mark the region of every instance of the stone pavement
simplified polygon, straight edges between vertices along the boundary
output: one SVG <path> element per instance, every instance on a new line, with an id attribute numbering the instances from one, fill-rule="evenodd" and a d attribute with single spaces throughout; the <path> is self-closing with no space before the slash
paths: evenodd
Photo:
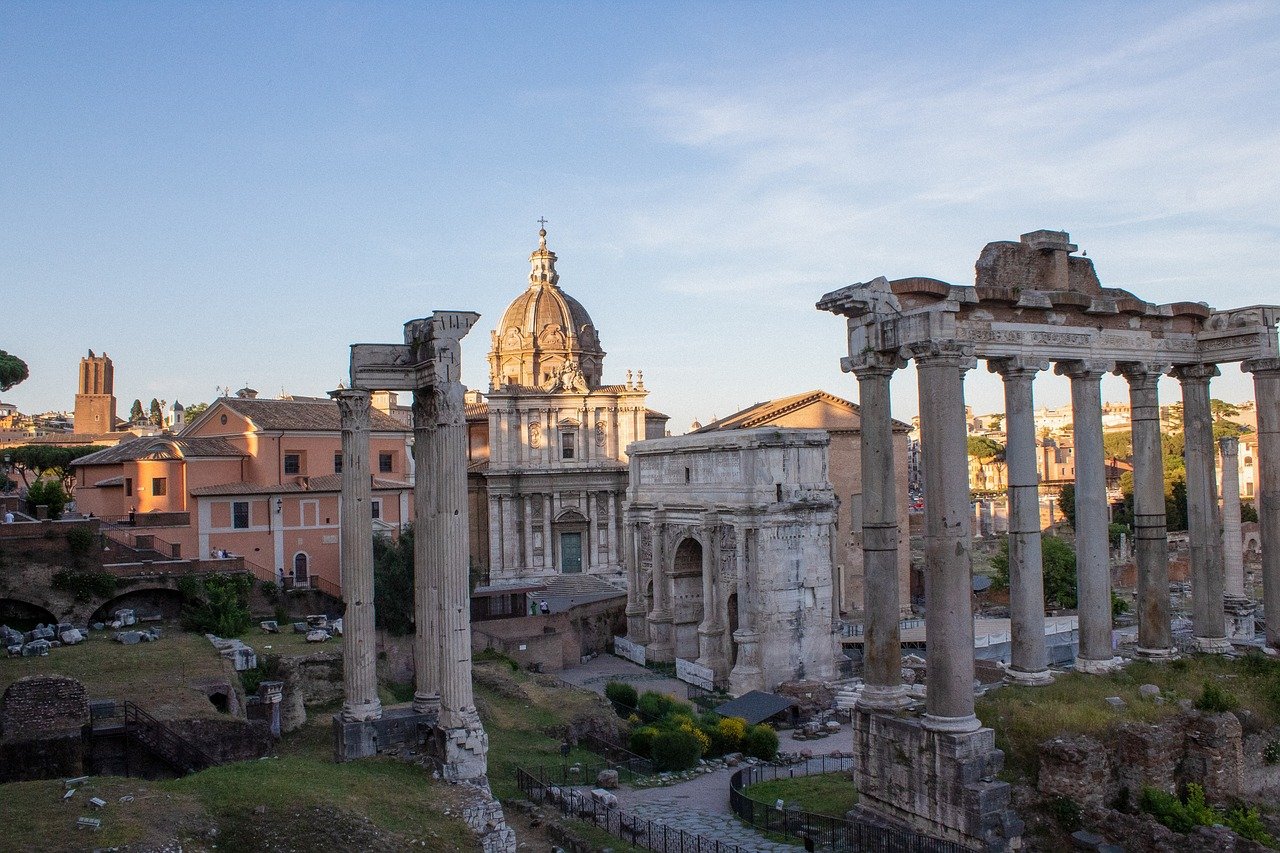
<path id="1" fill-rule="evenodd" d="M 557 675 L 565 682 L 603 694 L 606 683 L 616 680 L 630 684 L 640 692 L 652 690 L 684 700 L 688 696 L 685 683 L 673 678 L 666 677 L 622 658 L 607 653 L 599 655 L 586 663 L 562 671 Z"/>

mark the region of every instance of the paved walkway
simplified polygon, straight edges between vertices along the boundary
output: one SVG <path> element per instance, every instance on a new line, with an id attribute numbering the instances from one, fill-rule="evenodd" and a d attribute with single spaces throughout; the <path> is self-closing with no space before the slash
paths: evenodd
<path id="1" fill-rule="evenodd" d="M 563 681 L 603 694 L 607 683 L 614 680 L 630 684 L 640 692 L 652 690 L 686 700 L 688 696 L 685 683 L 673 678 L 669 678 L 612 654 L 601 654 L 586 663 L 562 670 L 558 675 Z"/>

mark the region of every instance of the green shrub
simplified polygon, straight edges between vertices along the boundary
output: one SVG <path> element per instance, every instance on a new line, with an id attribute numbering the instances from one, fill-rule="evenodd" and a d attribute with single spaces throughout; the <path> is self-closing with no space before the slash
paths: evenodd
<path id="1" fill-rule="evenodd" d="M 1144 786 L 1139 803 L 1140 808 L 1149 813 L 1159 822 L 1175 832 L 1184 833 L 1192 831 L 1195 826 L 1182 802 L 1172 795 L 1160 790 Z"/>
<path id="2" fill-rule="evenodd" d="M 30 485 L 28 489 L 27 500 L 34 516 L 35 507 L 41 505 L 47 505 L 49 510 L 49 517 L 55 519 L 60 517 L 69 499 L 60 481 L 51 479 L 41 479 Z"/>
<path id="3" fill-rule="evenodd" d="M 709 754 L 715 756 L 740 751 L 747 727 L 745 720 L 737 717 L 725 717 L 717 719 L 713 725 L 707 720 L 705 731 L 711 736 L 711 746 Z"/>
<path id="4" fill-rule="evenodd" d="M 1209 713 L 1219 713 L 1231 711 L 1239 707 L 1240 703 L 1239 699 L 1231 692 L 1211 681 L 1205 681 L 1200 697 L 1195 701 L 1195 707 L 1199 710 Z"/>
<path id="5" fill-rule="evenodd" d="M 115 593 L 117 586 L 117 579 L 109 573 L 98 571 L 85 571 L 70 569 L 64 569 L 55 573 L 51 579 L 51 586 L 56 589 L 71 593 L 75 601 L 84 602 L 109 598 Z"/>
<path id="6" fill-rule="evenodd" d="M 252 695 L 256 693 L 262 680 L 266 677 L 266 672 L 265 668 L 260 664 L 253 668 L 240 671 L 239 676 L 246 695 Z"/>
<path id="7" fill-rule="evenodd" d="M 769 761 L 776 757 L 779 741 L 777 733 L 769 726 L 765 724 L 760 724 L 749 727 L 742 741 L 742 750 L 748 755 Z"/>
<path id="8" fill-rule="evenodd" d="M 1226 825 L 1242 837 L 1269 847 L 1275 846 L 1275 839 L 1268 833 L 1257 809 L 1241 805 L 1230 809 L 1225 816 Z"/>
<path id="9" fill-rule="evenodd" d="M 474 660 L 480 662 L 488 661 L 506 663 L 514 673 L 520 670 L 519 663 L 515 660 L 496 649 L 491 647 L 483 650 L 474 656 Z"/>
<path id="10" fill-rule="evenodd" d="M 262 580 L 259 585 L 259 590 L 265 600 L 269 603 L 274 604 L 280 601 L 281 593 L 281 589 L 279 585 L 273 581 L 269 580 Z"/>
<path id="11" fill-rule="evenodd" d="M 183 617 L 183 624 L 187 630 L 203 633 L 212 633 L 222 637 L 235 637 L 245 632 L 252 622 L 248 606 L 248 595 L 253 583 L 251 576 L 244 574 L 229 575 L 214 575 L 198 578 L 191 576 L 184 577 L 178 584 L 185 599 Z"/>
<path id="12" fill-rule="evenodd" d="M 631 752 L 647 757 L 651 755 L 651 748 L 653 741 L 661 732 L 654 726 L 641 726 L 632 732 L 629 739 L 629 748 Z"/>
<path id="13" fill-rule="evenodd" d="M 638 699 L 638 693 L 634 687 L 623 682 L 611 681 L 606 684 L 605 695 L 614 705 L 615 710 L 620 717 L 626 717 L 637 707 Z"/>
<path id="14" fill-rule="evenodd" d="M 1046 802 L 1045 809 L 1055 820 L 1064 832 L 1074 832 L 1082 826 L 1082 811 L 1080 806 L 1071 799 L 1064 797 L 1056 797 Z"/>
<path id="15" fill-rule="evenodd" d="M 681 713 L 692 715 L 692 707 L 669 696 L 653 691 L 646 691 L 638 697 L 637 708 L 640 716 L 647 720 L 660 720 L 672 714 Z"/>
<path id="16" fill-rule="evenodd" d="M 95 537 L 91 529 L 84 525 L 77 525 L 68 530 L 66 538 L 69 552 L 77 564 L 93 550 L 95 543 Z"/>
<path id="17" fill-rule="evenodd" d="M 1272 740 L 1263 748 L 1262 756 L 1265 763 L 1270 765 L 1280 763 L 1280 740 Z"/>
<path id="18" fill-rule="evenodd" d="M 703 753 L 698 739 L 691 731 L 677 729 L 659 732 L 653 739 L 651 746 L 651 757 L 657 770 L 662 771 L 687 769 L 695 766 Z"/>

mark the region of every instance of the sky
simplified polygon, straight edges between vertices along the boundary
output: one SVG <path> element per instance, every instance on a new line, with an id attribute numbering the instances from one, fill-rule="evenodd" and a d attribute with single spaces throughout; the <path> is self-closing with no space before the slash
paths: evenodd
<path id="1" fill-rule="evenodd" d="M 487 391 L 489 331 L 525 285 L 542 216 L 565 290 L 588 308 L 606 349 L 605 382 L 643 369 L 651 407 L 669 414 L 673 433 L 763 400 L 817 388 L 856 400 L 856 381 L 838 368 L 846 347 L 842 319 L 813 308 L 824 293 L 861 280 L 922 275 L 968 285 L 982 245 L 1042 228 L 1066 230 L 1095 263 L 1102 282 L 1154 302 L 1205 301 L 1219 308 L 1280 301 L 1280 5 L 1273 2 L 1129 3 L 265 3 L 2 2 L 0 23 L 0 347 L 26 360 L 32 377 L 2 397 L 28 413 L 72 408 L 78 359 L 90 349 L 112 356 L 122 417 L 134 398 L 198 403 L 247 384 L 264 394 L 320 395 L 346 380 L 349 343 L 401 341 L 403 322 L 442 309 L 476 310 L 483 316 L 464 344 L 464 383 Z M 979 412 L 1002 409 L 1000 380 L 980 368 L 967 374 L 966 399 Z M 894 376 L 893 414 L 906 419 L 918 410 L 913 368 Z M 1226 365 L 1212 395 L 1235 402 L 1253 397 L 1250 377 Z M 1069 402 L 1067 379 L 1044 375 L 1036 381 L 1037 406 Z M 1124 380 L 1108 377 L 1104 397 L 1126 399 Z M 1176 401 L 1178 384 L 1166 378 L 1161 397 Z"/>

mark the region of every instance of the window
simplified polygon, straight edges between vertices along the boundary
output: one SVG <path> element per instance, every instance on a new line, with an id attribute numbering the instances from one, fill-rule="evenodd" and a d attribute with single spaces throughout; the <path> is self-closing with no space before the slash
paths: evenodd
<path id="1" fill-rule="evenodd" d="M 372 518 L 376 520 L 381 518 L 381 513 L 382 503 L 381 499 L 373 499 L 371 502 L 371 508 Z"/>
<path id="2" fill-rule="evenodd" d="M 163 477 L 152 478 L 152 494 L 156 497 L 167 496 L 167 478 Z"/>
<path id="3" fill-rule="evenodd" d="M 289 474 L 296 475 L 300 474 L 301 468 L 301 456 L 297 453 L 286 453 L 284 456 L 284 473 Z"/>
<path id="4" fill-rule="evenodd" d="M 334 473 L 342 473 L 343 469 L 343 457 L 341 452 L 334 452 Z"/>
<path id="5" fill-rule="evenodd" d="M 379 454 L 379 471 L 382 473 L 391 473 L 393 470 L 393 454 L 389 452 Z"/>
<path id="6" fill-rule="evenodd" d="M 573 432 L 565 432 L 561 434 L 562 455 L 562 459 L 573 459 L 575 456 L 575 451 L 576 447 L 575 436 Z"/>
<path id="7" fill-rule="evenodd" d="M 294 569 L 293 573 L 295 586 L 309 586 L 309 564 L 308 555 L 303 552 L 298 552 L 294 558 Z"/>
<path id="8" fill-rule="evenodd" d="M 232 503 L 232 525 L 233 529 L 247 529 L 250 525 L 249 501 L 236 501 Z"/>
<path id="9" fill-rule="evenodd" d="M 126 477 L 124 481 L 124 492 L 125 496 L 133 496 L 133 479 L 130 477 Z"/>

